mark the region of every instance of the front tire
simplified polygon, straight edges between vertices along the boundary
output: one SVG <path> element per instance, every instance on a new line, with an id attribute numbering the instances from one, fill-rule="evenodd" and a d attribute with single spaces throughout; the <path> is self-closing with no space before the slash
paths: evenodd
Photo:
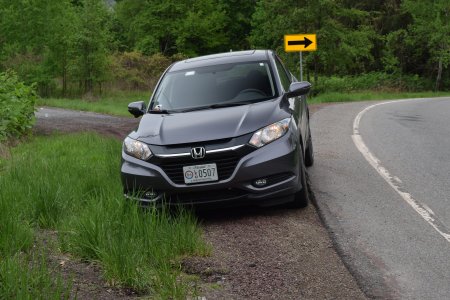
<path id="1" fill-rule="evenodd" d="M 314 154 L 312 140 L 310 128 L 309 126 L 308 131 L 308 140 L 306 149 L 305 154 L 305 166 L 308 167 L 312 166 L 314 163 Z"/>
<path id="2" fill-rule="evenodd" d="M 309 191 L 307 182 L 306 177 L 305 165 L 304 164 L 303 157 L 301 157 L 300 164 L 300 170 L 299 174 L 301 177 L 301 181 L 302 189 L 294 194 L 294 200 L 290 205 L 291 208 L 304 208 L 308 206 L 309 202 Z"/>

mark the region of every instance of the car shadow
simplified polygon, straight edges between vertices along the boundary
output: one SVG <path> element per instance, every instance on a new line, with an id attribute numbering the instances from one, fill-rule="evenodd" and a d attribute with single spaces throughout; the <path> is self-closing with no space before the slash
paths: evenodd
<path id="1" fill-rule="evenodd" d="M 201 224 L 209 225 L 219 223 L 240 221 L 246 219 L 258 218 L 263 217 L 285 216 L 287 214 L 298 211 L 297 209 L 293 209 L 289 208 L 285 205 L 278 205 L 274 206 L 265 207 L 251 206 L 247 206 L 233 207 L 209 209 L 210 210 L 200 209 L 194 209 L 192 210 L 194 214 L 198 219 Z"/>

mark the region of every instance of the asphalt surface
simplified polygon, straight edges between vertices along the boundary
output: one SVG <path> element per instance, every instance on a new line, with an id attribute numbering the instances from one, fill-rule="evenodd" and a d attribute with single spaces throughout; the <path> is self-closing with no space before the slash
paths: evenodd
<path id="1" fill-rule="evenodd" d="M 372 107 L 361 114 L 362 110 L 375 104 L 367 102 L 342 104 L 326 107 L 317 112 L 312 119 L 312 132 L 316 157 L 315 166 L 308 171 L 320 214 L 333 238 L 337 250 L 367 296 L 372 298 L 395 299 L 450 299 L 450 132 L 450 98 L 438 98 L 395 102 Z M 360 119 L 355 131 L 354 122 L 359 113 Z"/>

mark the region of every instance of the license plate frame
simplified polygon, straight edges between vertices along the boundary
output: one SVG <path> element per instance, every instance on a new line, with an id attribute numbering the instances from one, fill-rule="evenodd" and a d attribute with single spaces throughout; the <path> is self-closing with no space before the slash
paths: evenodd
<path id="1" fill-rule="evenodd" d="M 216 163 L 208 163 L 206 164 L 186 166 L 183 166 L 183 175 L 185 184 L 189 184 L 209 182 L 218 181 L 218 172 Z"/>

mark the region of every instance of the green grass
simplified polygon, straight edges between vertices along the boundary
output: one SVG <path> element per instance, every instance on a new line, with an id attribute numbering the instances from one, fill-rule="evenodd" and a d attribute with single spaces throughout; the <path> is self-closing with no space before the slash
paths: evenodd
<path id="1" fill-rule="evenodd" d="M 180 280 L 180 260 L 183 256 L 208 254 L 209 248 L 202 240 L 195 218 L 188 212 L 169 213 L 165 210 L 152 209 L 144 211 L 131 202 L 124 200 L 119 176 L 120 164 L 120 142 L 93 134 L 78 134 L 65 136 L 37 137 L 13 149 L 12 157 L 8 161 L 2 160 L 3 169 L 0 178 L 0 250 L 3 257 L 10 259 L 23 251 L 28 251 L 32 244 L 34 231 L 40 228 L 50 228 L 58 232 L 59 248 L 85 259 L 98 262 L 102 265 L 105 277 L 111 285 L 133 288 L 137 292 L 149 294 L 158 298 L 184 298 L 190 293 L 189 283 Z M 0 287 L 3 283 L 3 279 L 0 275 Z M 2 258 L 0 269 L 4 262 Z"/>
<path id="2" fill-rule="evenodd" d="M 450 92 L 388 92 L 360 91 L 362 92 L 351 92 L 347 93 L 339 92 L 329 92 L 317 95 L 309 100 L 309 103 L 319 103 L 342 102 L 362 101 L 373 100 L 392 100 L 399 99 L 418 98 L 433 97 L 450 96 Z"/>
<path id="3" fill-rule="evenodd" d="M 39 106 L 48 106 L 76 110 L 87 111 L 122 116 L 131 117 L 131 114 L 128 112 L 127 107 L 130 102 L 143 100 L 147 103 L 150 96 L 150 92 L 116 92 L 113 94 L 102 96 L 94 100 L 90 100 L 73 98 L 42 98 L 38 99 L 37 104 Z"/>
<path id="4" fill-rule="evenodd" d="M 48 267 L 46 260 L 46 256 L 42 254 L 38 255 L 22 255 L 18 254 L 13 256 L 7 257 L 1 260 L 0 265 L 0 299 L 28 299 L 32 300 L 37 299 L 70 299 L 71 287 L 70 282 L 65 283 L 60 275 L 54 275 Z"/>

